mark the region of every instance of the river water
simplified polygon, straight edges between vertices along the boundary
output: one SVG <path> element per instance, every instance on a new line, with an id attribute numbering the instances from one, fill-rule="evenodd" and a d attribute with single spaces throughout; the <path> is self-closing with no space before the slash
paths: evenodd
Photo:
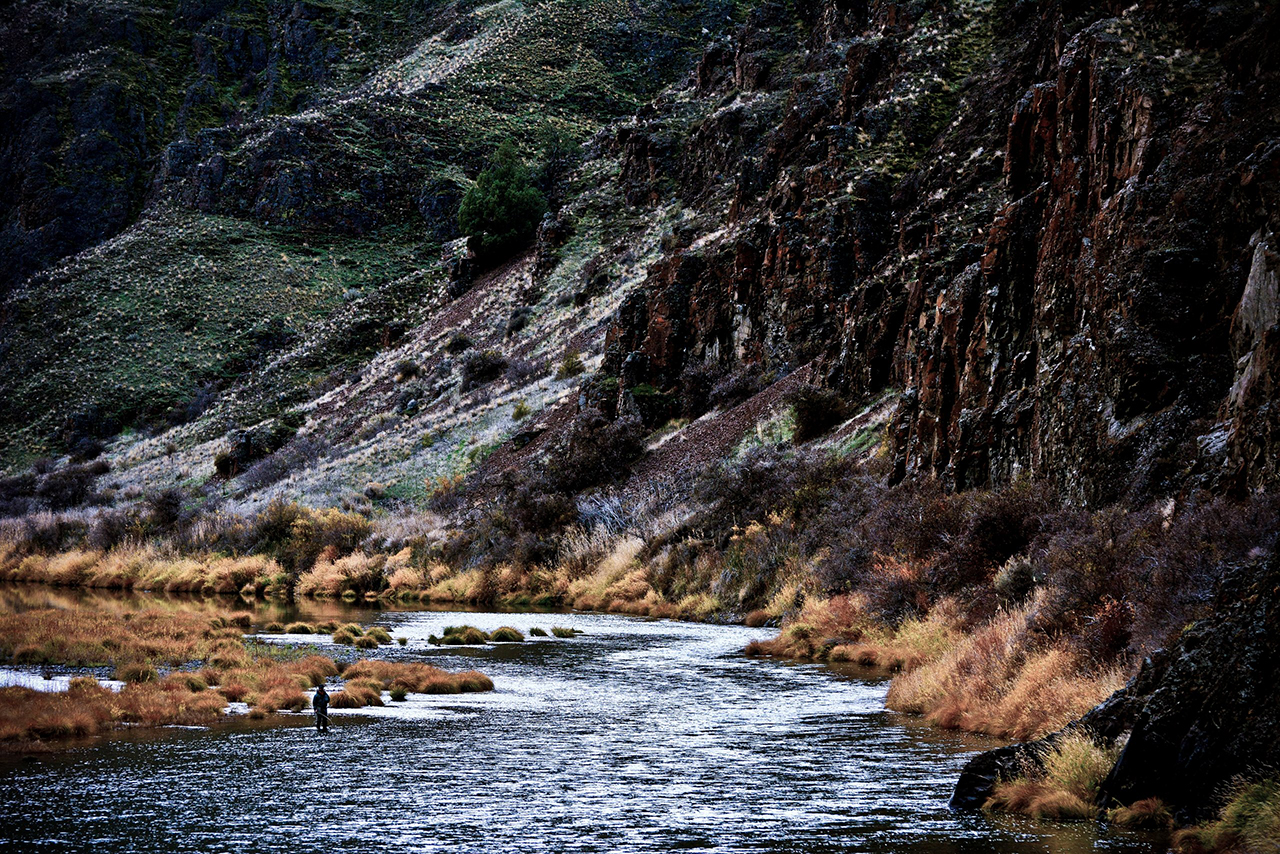
<path id="1" fill-rule="evenodd" d="M 381 647 L 377 655 L 486 671 L 498 688 L 488 695 L 411 696 L 408 703 L 335 714 L 329 734 L 316 733 L 307 714 L 267 725 L 242 719 L 212 728 L 129 733 L 59 754 L 0 760 L 0 850 L 123 852 L 902 852 L 1149 852 L 1163 850 L 1156 839 L 1083 825 L 1058 825 L 953 814 L 946 806 L 952 785 L 967 756 L 992 744 L 937 730 L 883 708 L 887 682 L 827 668 L 745 658 L 740 648 L 770 631 L 600 615 L 367 612 L 357 615 L 409 639 L 408 646 Z M 427 636 L 464 621 L 485 628 L 567 625 L 586 632 L 572 639 L 534 639 L 523 644 L 443 649 L 428 645 Z"/>

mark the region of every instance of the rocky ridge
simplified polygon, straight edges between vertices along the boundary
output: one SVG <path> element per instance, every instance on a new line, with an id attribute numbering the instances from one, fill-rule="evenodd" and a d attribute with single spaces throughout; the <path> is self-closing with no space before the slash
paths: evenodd
<path id="1" fill-rule="evenodd" d="M 1125 9 L 1048 4 L 819 4 L 800 11 L 810 32 L 791 69 L 762 74 L 754 29 L 743 30 L 740 43 L 707 53 L 688 104 L 642 116 L 616 133 L 630 200 L 662 196 L 661 175 L 688 203 L 729 208 L 722 229 L 665 258 L 624 306 L 611 336 L 606 370 L 669 388 L 690 363 L 764 361 L 791 366 L 819 356 L 828 385 L 854 396 L 901 389 L 891 442 L 898 477 L 932 473 L 957 489 L 1003 483 L 1024 473 L 1057 482 L 1064 496 L 1092 504 L 1175 492 L 1191 481 L 1230 491 L 1272 484 L 1270 382 L 1276 187 L 1274 10 L 1146 3 Z M 751 131 L 761 114 L 782 117 L 762 138 Z"/>

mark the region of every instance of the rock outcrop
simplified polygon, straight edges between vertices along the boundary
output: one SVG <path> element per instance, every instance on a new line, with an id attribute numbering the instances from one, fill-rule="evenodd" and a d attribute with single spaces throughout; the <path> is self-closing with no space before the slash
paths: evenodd
<path id="1" fill-rule="evenodd" d="M 1174 646 L 1151 657 L 1126 687 L 1062 732 L 1082 727 L 1102 741 L 1125 745 L 1101 789 L 1101 802 L 1127 804 L 1156 796 L 1174 807 L 1182 820 L 1204 819 L 1235 780 L 1274 776 L 1280 767 L 1280 558 L 1272 554 L 1265 562 L 1236 567 L 1226 576 L 1217 595 L 1212 615 L 1185 630 Z M 981 754 L 966 763 L 950 804 L 957 809 L 979 809 L 991 794 L 997 781 L 1018 776 L 1062 735 L 1057 733 L 1037 742 L 1013 745 Z"/>
<path id="2" fill-rule="evenodd" d="M 323 90 L 351 81 L 371 54 L 392 53 L 414 33 L 392 1 L 366 0 L 342 11 L 330 4 L 269 0 L 166 0 L 156 4 L 33 1 L 10 5 L 0 25 L 0 296 L 36 271 L 120 232 L 137 218 L 153 189 L 154 179 L 188 157 L 201 130 L 237 125 L 309 106 Z M 207 197 L 226 163 L 210 163 L 193 193 Z M 179 148 L 159 157 L 176 138 Z"/>
<path id="3" fill-rule="evenodd" d="M 927 473 L 958 489 L 1000 483 L 1026 473 L 1049 479 L 1068 497 L 1086 504 L 1173 494 L 1191 484 L 1229 490 L 1270 486 L 1277 476 L 1274 315 L 1277 105 L 1277 11 L 1248 4 L 1021 4 L 997 10 L 952 2 L 920 4 L 825 2 L 799 8 L 801 37 L 790 36 L 791 61 L 752 71 L 783 42 L 774 7 L 764 5 L 735 39 L 710 49 L 683 99 L 652 106 L 617 134 L 627 198 L 638 205 L 674 194 L 709 215 L 708 233 L 679 240 L 623 308 L 611 333 L 606 370 L 645 363 L 636 380 L 672 389 L 687 367 L 758 362 L 783 371 L 818 357 L 828 384 L 853 398 L 900 390 L 891 444 L 898 477 Z M 759 116 L 770 116 L 771 131 L 756 139 Z"/>
<path id="4" fill-rule="evenodd" d="M 1103 797 L 1124 803 L 1155 796 L 1190 811 L 1205 808 L 1207 799 L 1220 794 L 1237 777 L 1274 776 L 1280 769 L 1280 560 L 1273 556 L 1264 566 L 1242 566 L 1227 577 L 1218 596 L 1213 616 L 1188 628 L 1171 651 L 1158 678 L 1126 688 L 1127 700 L 1141 705 L 1124 750 L 1102 787 Z"/>

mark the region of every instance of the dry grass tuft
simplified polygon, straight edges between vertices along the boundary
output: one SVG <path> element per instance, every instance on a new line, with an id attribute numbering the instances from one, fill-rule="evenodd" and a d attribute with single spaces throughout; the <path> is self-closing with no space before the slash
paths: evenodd
<path id="1" fill-rule="evenodd" d="M 487 633 L 473 626 L 467 625 L 451 626 L 445 628 L 441 637 L 433 637 L 429 639 L 432 643 L 446 645 L 481 645 L 487 643 L 490 639 Z"/>
<path id="2" fill-rule="evenodd" d="M 134 662 L 124 662 L 117 666 L 114 676 L 117 680 L 128 683 L 147 683 L 159 681 L 159 675 L 155 667 L 147 662 Z"/>
<path id="3" fill-rule="evenodd" d="M 1150 798 L 1137 801 L 1126 807 L 1121 807 L 1110 810 L 1107 814 L 1107 819 L 1110 823 L 1122 827 L 1147 830 L 1171 830 L 1174 824 L 1173 816 L 1165 803 L 1160 798 Z"/>
<path id="4" fill-rule="evenodd" d="M 392 639 L 389 633 L 383 628 L 379 626 L 372 626 L 366 632 L 366 636 L 372 639 L 379 644 L 388 644 L 392 643 Z"/>
<path id="5" fill-rule="evenodd" d="M 1173 849 L 1180 854 L 1250 854 L 1280 851 L 1280 780 L 1268 779 L 1255 782 L 1243 782 L 1237 785 L 1227 804 L 1223 807 L 1218 820 L 1203 826 L 1185 829 L 1174 835 Z"/>
<path id="6" fill-rule="evenodd" d="M 985 810 L 1022 814 L 1041 819 L 1066 820 L 1088 819 L 1096 817 L 1099 811 L 1095 804 L 1099 787 L 1115 762 L 1116 751 L 1097 744 L 1089 734 L 1077 729 L 1063 735 L 1042 756 L 1042 768 L 1029 768 L 1025 776 L 997 783 L 993 795 L 984 806 Z"/>

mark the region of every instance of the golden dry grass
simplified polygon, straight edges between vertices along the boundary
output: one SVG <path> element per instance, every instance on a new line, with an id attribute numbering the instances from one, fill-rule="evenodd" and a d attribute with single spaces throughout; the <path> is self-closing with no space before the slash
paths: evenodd
<path id="1" fill-rule="evenodd" d="M 1064 645 L 1049 644 L 1027 631 L 1027 618 L 1036 603 L 1000 615 L 983 625 L 962 632 L 961 603 L 947 597 L 937 602 L 924 618 L 909 618 L 893 629 L 869 614 L 862 596 L 850 595 L 825 599 L 809 598 L 798 613 L 789 618 L 776 638 L 749 643 L 746 654 L 851 663 L 895 672 L 886 703 L 893 710 L 923 715 L 940 726 L 1026 741 L 1053 732 L 1084 713 L 1122 686 L 1127 673 L 1121 667 L 1091 668 Z"/>
<path id="2" fill-rule="evenodd" d="M 0 580 L 43 583 L 58 586 L 231 594 L 246 590 L 256 593 L 279 584 L 283 571 L 273 560 L 261 556 L 227 557 L 212 555 L 175 557 L 164 554 L 152 547 L 127 546 L 104 552 L 74 550 L 50 556 L 39 554 L 20 556 L 7 546 L 0 550 Z"/>
<path id="3" fill-rule="evenodd" d="M 828 599 L 808 598 L 800 611 L 788 620 L 776 639 L 751 644 L 750 653 L 805 660 L 827 660 L 852 663 L 895 671 L 910 670 L 940 657 L 952 647 L 960 636 L 957 627 L 959 607 L 953 599 L 943 599 L 923 618 L 905 619 L 895 630 L 867 613 L 864 599 L 858 595 L 843 595 Z M 769 618 L 770 610 L 764 609 L 752 614 L 758 620 Z"/>
<path id="4" fill-rule="evenodd" d="M 611 549 L 583 577 L 571 578 L 573 571 L 571 566 L 561 567 L 557 586 L 563 590 L 564 601 L 574 609 L 648 615 L 659 600 L 651 587 L 648 568 L 639 563 L 638 556 L 643 547 L 643 541 L 636 537 L 625 537 L 614 542 Z"/>
<path id="5" fill-rule="evenodd" d="M 1029 607 L 1004 613 L 987 624 L 959 638 L 945 653 L 894 678 L 886 702 L 892 710 L 921 714 L 942 727 L 984 733 L 1017 740 L 1033 739 L 1054 731 L 1077 718 L 1124 685 L 1125 673 L 1119 668 L 1091 670 L 1063 645 L 1044 646 L 1026 631 Z"/>
<path id="6" fill-rule="evenodd" d="M 357 552 L 333 561 L 322 555 L 312 568 L 299 577 L 295 586 L 295 594 L 320 598 L 340 598 L 346 593 L 380 589 L 383 569 L 387 559 L 385 555 L 369 555 Z"/>
<path id="7" fill-rule="evenodd" d="M 484 575 L 481 570 L 475 569 L 455 574 L 450 570 L 438 567 L 441 571 L 433 571 L 429 576 L 433 584 L 420 594 L 420 598 L 427 601 L 442 603 L 458 602 L 462 603 L 478 601 L 485 586 Z"/>
<path id="8" fill-rule="evenodd" d="M 983 807 L 990 811 L 1017 813 L 1041 819 L 1066 820 L 1095 818 L 1099 812 L 1096 802 L 1099 787 L 1114 764 L 1118 751 L 1098 744 L 1087 732 L 1077 729 L 1064 734 L 1042 755 L 1042 767 L 1029 769 L 1024 776 L 997 783 L 992 796 Z"/>

